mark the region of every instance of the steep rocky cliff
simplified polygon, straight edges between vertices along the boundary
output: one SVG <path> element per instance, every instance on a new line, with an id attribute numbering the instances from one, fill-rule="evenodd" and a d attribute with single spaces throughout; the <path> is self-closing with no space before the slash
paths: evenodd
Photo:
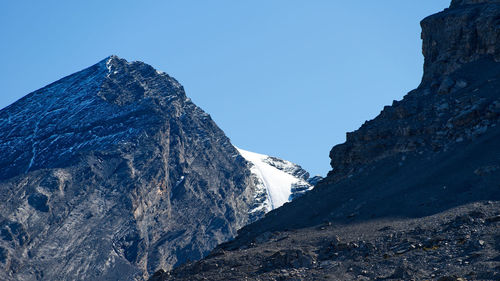
<path id="1" fill-rule="evenodd" d="M 249 209 L 254 204 L 255 188 L 247 163 L 209 116 L 187 98 L 182 87 L 175 79 L 141 62 L 131 62 L 112 56 L 91 67 L 62 79 L 28 95 L 0 112 L 0 246 L 0 280 L 131 280 L 186 261 L 200 258 L 218 244 L 235 235 L 237 230 L 249 221 Z"/>
<path id="2" fill-rule="evenodd" d="M 500 16 L 498 11 L 500 2 L 494 1 L 453 1 L 451 8 L 426 18 L 421 23 L 422 28 L 423 52 L 425 59 L 422 83 L 417 89 L 411 92 L 401 101 L 394 101 L 392 106 L 388 106 L 373 120 L 364 124 L 356 131 L 347 134 L 345 143 L 334 147 L 330 153 L 332 169 L 329 179 L 331 183 L 357 172 L 366 164 L 400 153 L 447 150 L 454 143 L 472 139 L 487 131 L 498 119 L 500 105 L 496 89 L 500 57 Z"/>
<path id="3" fill-rule="evenodd" d="M 423 54 L 425 58 L 423 82 L 426 86 L 436 86 L 453 87 L 442 83 L 446 80 L 447 76 L 466 64 L 484 58 L 490 58 L 498 62 L 500 59 L 500 46 L 498 28 L 500 21 L 498 17 L 497 6 L 500 1 L 470 0 L 454 0 L 448 10 L 428 17 L 421 22 L 422 29 L 423 49 Z M 449 90 L 447 87 L 441 90 Z"/>
<path id="4" fill-rule="evenodd" d="M 243 228 L 235 240 L 221 245 L 207 258 L 195 263 L 189 263 L 169 272 L 156 272 L 152 280 L 306 280 L 499 280 L 500 254 L 498 225 L 500 221 L 499 203 L 500 199 L 500 73 L 499 47 L 500 37 L 500 1 L 489 0 L 453 0 L 449 9 L 422 20 L 423 53 L 425 57 L 424 74 L 420 86 L 406 95 L 403 99 L 385 107 L 375 119 L 366 122 L 357 130 L 347 134 L 345 143 L 333 147 L 330 154 L 332 170 L 313 190 L 289 204 L 270 212 L 262 219 Z"/>

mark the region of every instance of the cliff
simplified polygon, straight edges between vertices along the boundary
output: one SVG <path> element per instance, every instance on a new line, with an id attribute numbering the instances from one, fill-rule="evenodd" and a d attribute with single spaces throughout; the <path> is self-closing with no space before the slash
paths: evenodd
<path id="1" fill-rule="evenodd" d="M 419 87 L 406 95 L 402 101 L 394 101 L 391 106 L 386 106 L 375 119 L 365 123 L 357 130 L 347 134 L 345 143 L 335 146 L 330 153 L 332 169 L 328 181 L 334 183 L 337 179 L 348 177 L 360 170 L 365 165 L 381 159 L 401 153 L 447 150 L 452 145 L 463 140 L 470 140 L 483 133 L 498 120 L 499 108 L 498 96 L 495 89 L 499 72 L 500 50 L 500 34 L 499 1 L 454 1 L 449 9 L 426 18 L 421 23 L 422 29 L 423 53 L 425 58 L 423 79 Z"/>

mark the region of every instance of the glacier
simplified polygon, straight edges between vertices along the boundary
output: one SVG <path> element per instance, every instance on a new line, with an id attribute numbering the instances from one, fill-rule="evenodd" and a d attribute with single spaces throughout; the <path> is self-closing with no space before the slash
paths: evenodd
<path id="1" fill-rule="evenodd" d="M 309 173 L 305 171 L 302 167 L 289 161 L 274 157 L 249 151 L 236 147 L 241 156 L 250 163 L 250 170 L 257 188 L 255 201 L 258 202 L 250 212 L 268 212 L 279 207 L 288 202 L 302 195 L 314 187 L 310 180 L 318 178 L 317 177 L 309 178 Z"/>

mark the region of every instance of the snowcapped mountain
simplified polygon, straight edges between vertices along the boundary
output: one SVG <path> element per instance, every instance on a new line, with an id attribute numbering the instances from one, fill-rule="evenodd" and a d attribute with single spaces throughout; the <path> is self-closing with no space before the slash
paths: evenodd
<path id="1" fill-rule="evenodd" d="M 263 212 L 265 213 L 279 207 L 288 202 L 302 195 L 307 191 L 313 188 L 314 182 L 318 182 L 318 177 L 309 178 L 309 173 L 300 166 L 289 161 L 266 155 L 252 152 L 237 148 L 238 152 L 250 163 L 250 170 L 254 179 L 254 183 L 257 187 L 255 195 L 255 204 L 250 213 L 259 214 Z"/>

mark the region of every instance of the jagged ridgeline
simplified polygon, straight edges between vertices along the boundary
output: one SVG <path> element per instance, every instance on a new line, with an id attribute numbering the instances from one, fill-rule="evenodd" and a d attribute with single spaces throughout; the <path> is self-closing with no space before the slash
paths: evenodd
<path id="1" fill-rule="evenodd" d="M 0 276 L 1 280 L 130 280 L 148 275 L 160 268 L 168 269 L 183 262 L 201 258 L 218 244 L 234 236 L 237 230 L 270 210 L 269 206 L 259 206 L 271 195 L 256 185 L 256 177 L 250 170 L 252 165 L 244 159 L 208 115 L 187 98 L 182 86 L 173 78 L 141 62 L 128 62 L 115 56 L 111 56 L 93 66 L 64 78 L 30 94 L 0 111 Z"/>

